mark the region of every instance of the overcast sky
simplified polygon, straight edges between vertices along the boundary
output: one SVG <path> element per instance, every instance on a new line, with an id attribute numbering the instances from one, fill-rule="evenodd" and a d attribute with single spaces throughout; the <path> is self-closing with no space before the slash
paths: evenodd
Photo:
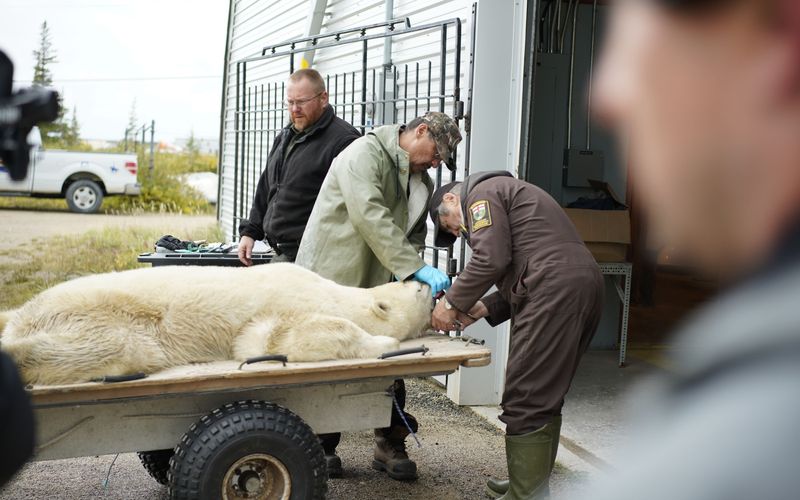
<path id="1" fill-rule="evenodd" d="M 187 137 L 192 129 L 198 138 L 218 138 L 224 50 L 227 24 L 228 4 L 227 0 L 0 0 L 0 49 L 7 53 L 15 65 L 14 77 L 18 85 L 29 85 L 33 75 L 34 59 L 31 52 L 37 48 L 41 23 L 47 21 L 58 60 L 52 67 L 55 88 L 64 95 L 65 105 L 70 111 L 75 105 L 83 138 L 118 140 L 122 138 L 134 98 L 139 122 L 155 120 L 156 139 L 169 141 Z"/>

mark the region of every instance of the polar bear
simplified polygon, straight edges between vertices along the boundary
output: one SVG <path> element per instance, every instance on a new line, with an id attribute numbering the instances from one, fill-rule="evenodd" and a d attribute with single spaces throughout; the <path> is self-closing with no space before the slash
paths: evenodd
<path id="1" fill-rule="evenodd" d="M 40 293 L 18 309 L 0 314 L 0 347 L 14 357 L 27 384 L 62 384 L 84 382 L 96 377 L 154 371 L 188 363 L 247 358 L 267 354 L 285 354 L 291 362 L 374 357 L 398 347 L 399 341 L 417 336 L 429 326 L 432 302 L 429 288 L 417 282 L 396 282 L 369 289 L 342 286 L 293 264 L 271 264 L 244 268 L 166 266 L 87 276 L 62 283 Z"/>

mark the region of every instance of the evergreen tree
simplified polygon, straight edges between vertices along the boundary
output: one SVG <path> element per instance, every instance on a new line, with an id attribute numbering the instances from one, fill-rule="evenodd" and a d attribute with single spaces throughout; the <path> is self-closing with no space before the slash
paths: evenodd
<path id="1" fill-rule="evenodd" d="M 77 117 L 77 108 L 73 106 L 71 117 L 69 122 L 65 128 L 63 135 L 64 145 L 69 148 L 74 148 L 80 145 L 81 142 L 80 137 L 80 126 Z"/>
<path id="2" fill-rule="evenodd" d="M 185 146 L 186 152 L 190 154 L 193 158 L 200 154 L 200 148 L 198 143 L 195 137 L 193 130 L 191 130 L 190 135 L 187 141 Z"/>
<path id="3" fill-rule="evenodd" d="M 124 140 L 132 143 L 136 141 L 135 130 L 138 128 L 137 123 L 138 119 L 136 110 L 137 104 L 136 98 L 134 98 L 131 105 L 128 122 L 126 129 L 126 136 Z M 132 144 L 129 144 L 128 148 L 132 148 Z"/>
<path id="4" fill-rule="evenodd" d="M 45 20 L 40 27 L 39 45 L 37 49 L 33 51 L 35 60 L 33 82 L 33 87 L 48 87 L 53 85 L 53 77 L 51 65 L 58 62 L 55 50 L 52 43 L 50 30 Z M 45 147 L 59 147 L 63 145 L 61 140 L 67 127 L 65 120 L 65 111 L 63 105 L 63 95 L 59 93 L 58 102 L 59 109 L 58 118 L 53 123 L 43 123 L 39 125 Z"/>
<path id="5" fill-rule="evenodd" d="M 51 86 L 53 82 L 53 77 L 50 65 L 58 62 L 56 57 L 56 53 L 51 41 L 49 28 L 45 20 L 41 26 L 40 30 L 39 47 L 33 53 L 35 60 L 33 83 L 34 86 Z"/>

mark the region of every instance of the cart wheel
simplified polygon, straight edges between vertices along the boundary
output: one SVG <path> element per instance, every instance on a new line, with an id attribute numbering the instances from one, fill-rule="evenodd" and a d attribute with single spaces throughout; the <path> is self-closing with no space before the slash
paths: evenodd
<path id="1" fill-rule="evenodd" d="M 315 500 L 324 498 L 327 488 L 327 477 L 323 450 L 318 439 L 309 426 L 299 417 L 283 407 L 260 401 L 239 401 L 215 410 L 193 425 L 180 441 L 170 462 L 169 476 L 170 498 L 175 499 L 220 499 L 229 500 L 250 499 Z"/>
<path id="2" fill-rule="evenodd" d="M 151 476 L 159 483 L 165 485 L 168 483 L 168 472 L 170 465 L 170 459 L 174 453 L 174 449 L 166 449 L 162 450 L 158 450 L 139 452 L 137 453 L 143 466 Z"/>

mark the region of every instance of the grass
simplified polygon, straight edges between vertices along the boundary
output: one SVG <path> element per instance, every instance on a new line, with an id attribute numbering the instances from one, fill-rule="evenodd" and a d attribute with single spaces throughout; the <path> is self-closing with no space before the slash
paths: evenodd
<path id="1" fill-rule="evenodd" d="M 140 152 L 138 156 L 138 180 L 142 187 L 142 193 L 138 196 L 108 196 L 103 202 L 100 211 L 104 213 L 117 214 L 134 214 L 151 212 L 160 213 L 208 214 L 214 213 L 215 208 L 198 193 L 180 181 L 179 176 L 191 173 L 217 171 L 217 157 L 211 154 L 189 153 L 172 153 L 156 152 L 154 156 L 154 170 L 149 172 L 149 158 Z M 0 208 L 13 208 L 33 210 L 69 211 L 65 199 L 42 199 L 23 197 L 0 197 Z"/>
<path id="2" fill-rule="evenodd" d="M 69 211 L 65 199 L 46 199 L 23 197 L 0 197 L 0 208 L 6 208 L 32 210 L 49 211 L 61 211 L 65 212 Z"/>
<path id="3" fill-rule="evenodd" d="M 25 261 L 13 260 L 19 250 L 11 250 L 0 254 L 0 267 L 0 311 L 16 308 L 41 291 L 61 282 L 88 274 L 125 270 L 145 266 L 136 261 L 138 254 L 152 249 L 155 241 L 164 234 L 163 229 L 127 228 L 107 228 L 102 230 L 90 231 L 80 236 L 60 237 L 44 243 L 32 244 L 24 250 L 28 253 Z M 193 240 L 223 241 L 222 231 L 215 225 L 184 236 Z"/>

